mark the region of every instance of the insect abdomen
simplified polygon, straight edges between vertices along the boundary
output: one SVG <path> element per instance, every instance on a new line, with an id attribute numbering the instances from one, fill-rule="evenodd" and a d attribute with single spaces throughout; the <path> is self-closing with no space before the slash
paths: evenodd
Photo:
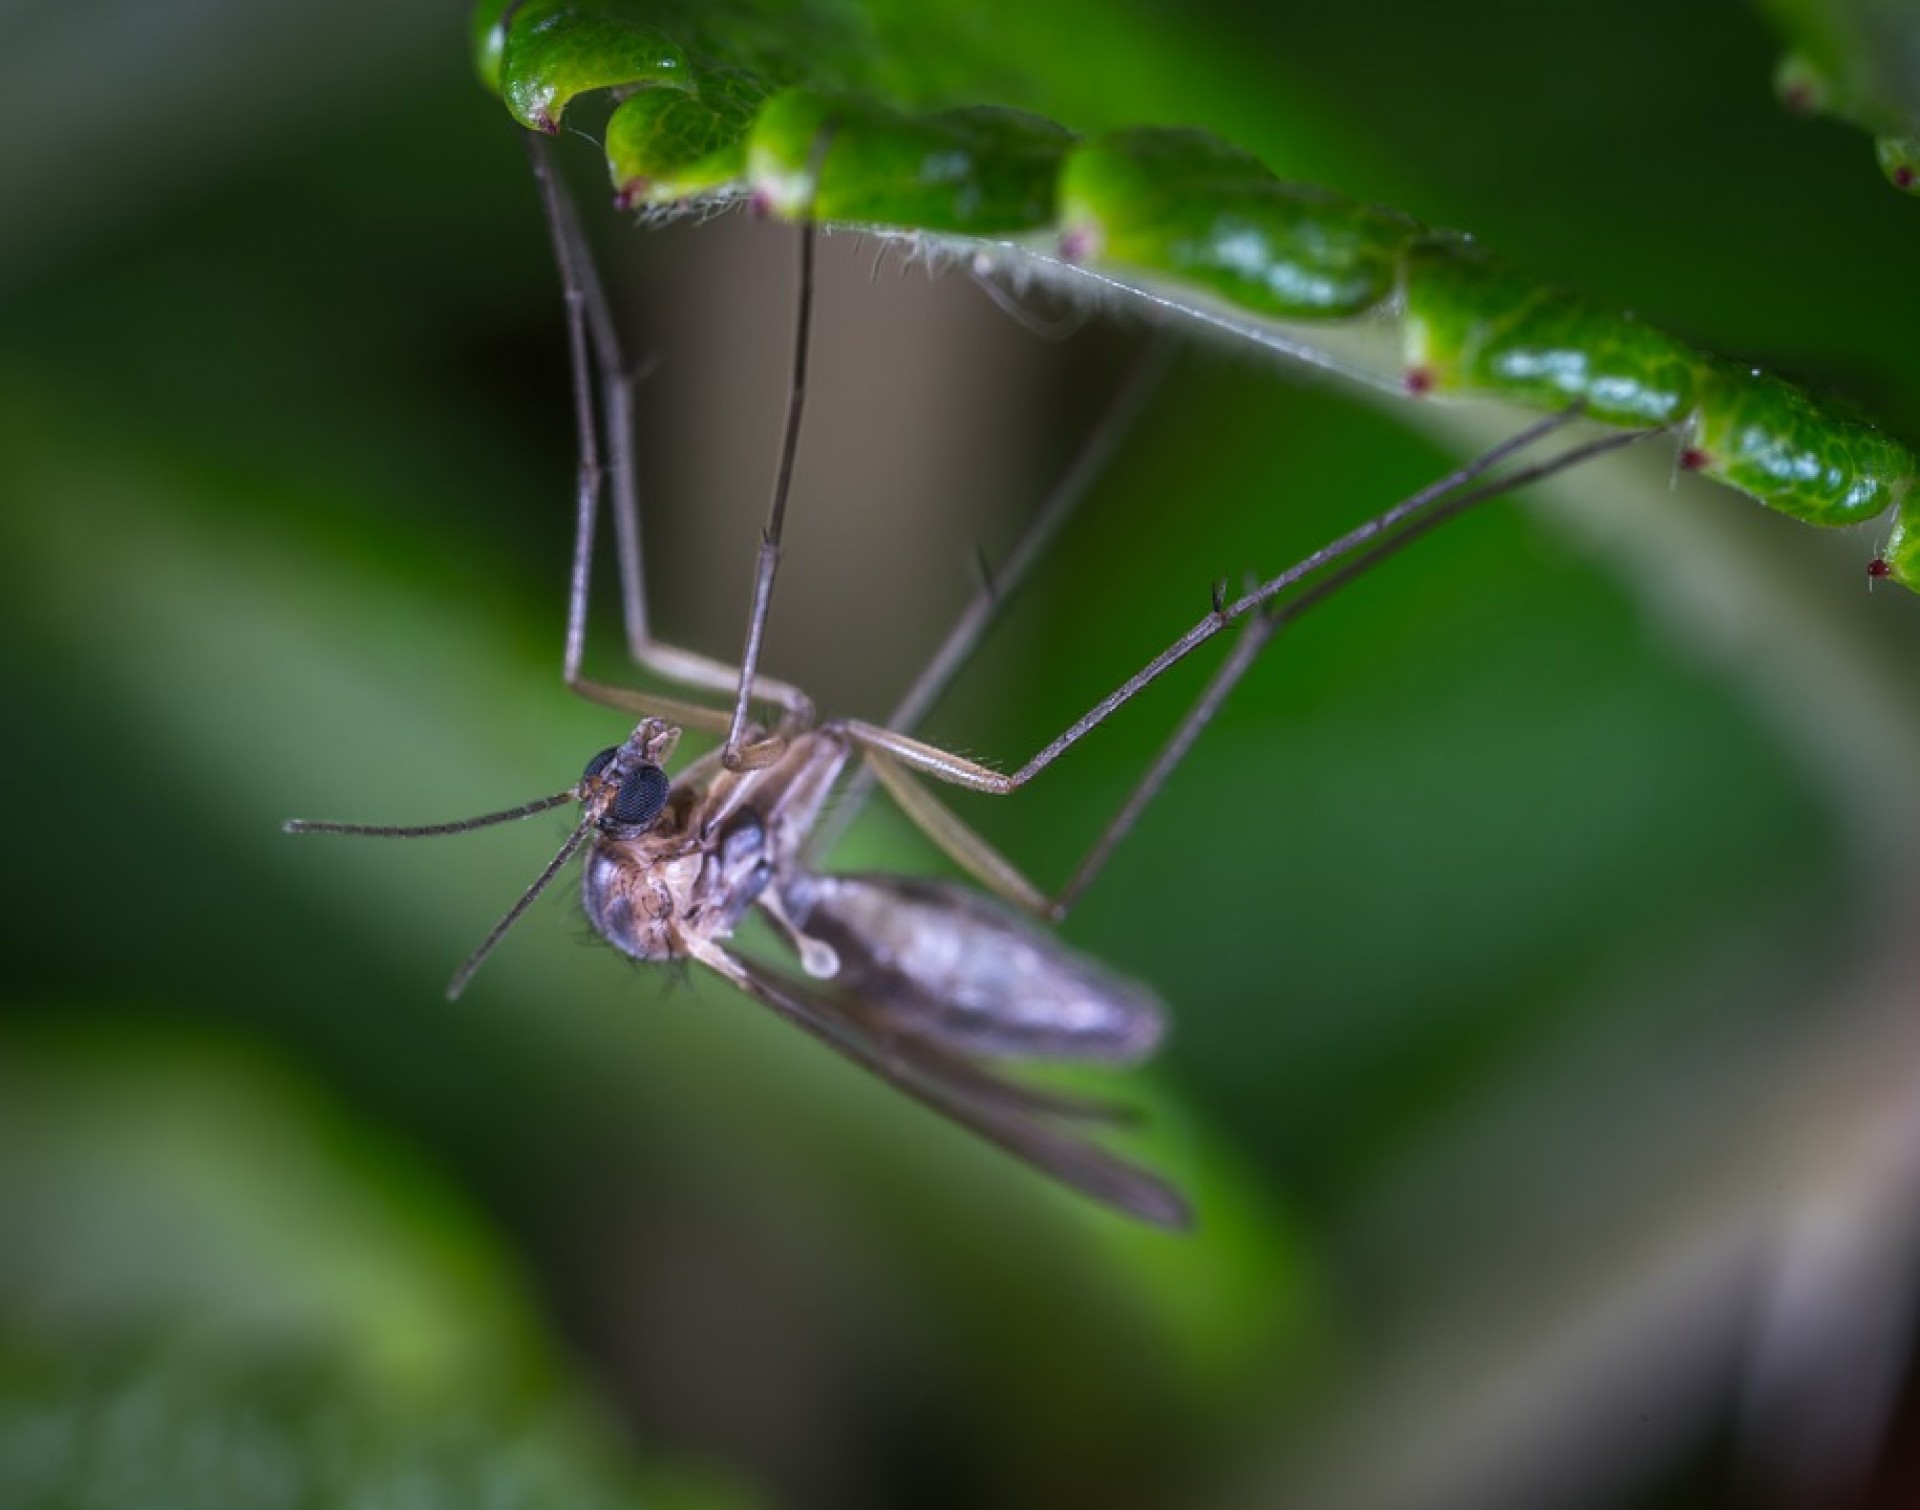
<path id="1" fill-rule="evenodd" d="M 1163 1005 L 1147 988 L 1112 974 L 998 903 L 962 887 L 905 876 L 807 874 L 782 888 L 781 907 L 804 937 L 833 951 L 833 983 L 870 1006 L 881 1023 L 975 1054 L 1038 1059 L 1132 1063 L 1151 1055 L 1165 1033 Z"/>

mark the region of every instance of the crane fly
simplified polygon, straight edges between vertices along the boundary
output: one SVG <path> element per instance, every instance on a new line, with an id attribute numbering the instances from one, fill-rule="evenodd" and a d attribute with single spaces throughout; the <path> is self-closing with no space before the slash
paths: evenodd
<path id="1" fill-rule="evenodd" d="M 581 899 L 589 924 L 613 947 L 638 961 L 694 961 L 867 1071 L 1064 1185 L 1141 1222 L 1176 1230 L 1192 1224 L 1190 1205 L 1166 1180 L 1105 1147 L 1098 1134 L 1135 1119 L 1128 1107 L 1023 1082 L 1000 1068 L 1005 1061 L 1131 1066 L 1148 1058 L 1163 1040 L 1167 1014 L 1155 993 L 1083 956 L 1044 928 L 1071 908 L 1247 667 L 1281 627 L 1439 523 L 1486 499 L 1653 432 L 1615 433 L 1492 476 L 1504 463 L 1577 417 L 1577 407 L 1539 422 L 1233 600 L 1217 585 L 1206 615 L 1020 768 L 1008 774 L 919 740 L 912 734 L 1102 466 L 1149 390 L 1165 349 L 1156 341 L 1037 513 L 995 581 L 983 586 L 886 725 L 818 717 L 805 694 L 758 671 L 804 403 L 815 231 L 802 226 L 794 362 L 781 456 L 760 549 L 741 663 L 733 665 L 655 640 L 646 614 L 631 436 L 632 381 L 578 221 L 540 141 L 531 150 L 565 291 L 581 456 L 563 677 L 572 691 L 640 718 L 624 741 L 595 754 L 569 788 L 511 809 L 448 823 L 401 826 L 290 820 L 287 830 L 412 838 L 464 832 L 577 803 L 580 817 L 560 849 L 452 977 L 448 995 L 457 997 L 511 926 L 583 849 Z M 1002 796 L 1020 788 L 1174 664 L 1232 624 L 1243 626 L 1233 649 L 1064 888 L 1050 899 L 931 795 L 916 776 Z M 922 877 L 832 872 L 820 863 L 845 816 L 876 779 L 916 825 L 983 889 Z M 629 655 L 644 672 L 730 707 L 601 683 L 581 672 L 601 492 L 609 490 Z M 778 968 L 731 946 L 734 933 L 751 913 L 767 921 L 798 969 Z M 721 742 L 671 777 L 667 768 L 685 729 L 715 736 Z"/>

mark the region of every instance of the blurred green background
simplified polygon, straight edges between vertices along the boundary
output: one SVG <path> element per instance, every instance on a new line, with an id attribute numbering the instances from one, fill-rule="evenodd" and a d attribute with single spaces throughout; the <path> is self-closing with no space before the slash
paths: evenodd
<path id="1" fill-rule="evenodd" d="M 1195 1237 L 1150 1235 L 1058 1193 L 698 977 L 633 969 L 590 939 L 565 884 L 541 902 L 456 1006 L 444 979 L 551 852 L 565 817 L 415 846 L 285 838 L 288 815 L 420 823 L 503 807 L 560 787 L 624 728 L 564 694 L 558 674 L 573 461 L 559 298 L 517 129 L 472 79 L 454 5 L 129 3 L 10 7 L 0 73 L 19 122 L 0 165 L 0 511 L 10 812 L 0 1058 L 0 1501 L 9 1504 L 1590 1505 L 1901 1503 L 1920 1420 L 1904 1396 L 1917 1223 L 1920 603 L 1862 586 L 1873 539 L 1817 536 L 1646 456 L 1455 524 L 1282 639 L 1064 931 L 1170 1002 L 1173 1044 L 1124 1090 L 1155 1114 L 1136 1150 L 1196 1195 Z M 1724 351 L 1848 393 L 1906 437 L 1920 436 L 1920 225 L 1846 127 L 1785 118 L 1768 91 L 1777 42 L 1743 5 L 1101 6 L 1056 1 L 967 11 L 968 45 L 1007 68 L 982 88 L 1082 126 L 1205 123 L 1297 175 L 1473 232 L 1520 264 Z M 1117 313 L 1049 342 L 1010 321 L 961 275 L 930 281 L 842 238 L 827 244 L 814 404 L 768 662 L 840 713 L 879 714 L 1068 456 L 1141 338 Z M 1270 571 L 1423 482 L 1511 417 L 1416 434 L 1410 413 L 1196 339 L 1049 565 L 932 728 L 955 747 L 1014 763 L 1199 615 L 1215 578 Z M 670 636 L 731 655 L 775 445 L 792 288 L 792 232 L 739 219 L 648 233 L 594 217 L 637 354 L 652 583 Z M 1196 666 L 1014 800 L 965 811 L 1046 885 L 1063 879 L 1206 670 Z M 847 864 L 938 868 L 900 822 L 876 810 L 848 840 Z M 593 149 L 561 142 L 595 206 Z"/>

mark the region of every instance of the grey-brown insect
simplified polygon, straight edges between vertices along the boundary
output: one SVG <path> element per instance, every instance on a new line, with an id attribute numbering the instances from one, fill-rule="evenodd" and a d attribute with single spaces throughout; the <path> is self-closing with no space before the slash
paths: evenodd
<path id="1" fill-rule="evenodd" d="M 1148 390 L 1157 361 L 1146 359 L 1037 514 L 993 585 L 982 590 L 884 727 L 855 719 L 818 720 L 806 695 L 757 671 L 780 550 L 785 504 L 804 407 L 814 231 L 803 227 L 794 364 L 783 450 L 755 577 L 745 645 L 737 666 L 655 640 L 646 613 L 630 436 L 631 384 L 608 306 L 569 203 L 538 140 L 533 155 L 566 290 L 581 456 L 564 672 L 569 689 L 640 719 L 625 741 L 594 756 L 573 786 L 517 808 L 450 823 L 401 827 L 293 820 L 287 830 L 412 838 L 457 833 L 577 803 L 581 817 L 558 852 L 456 972 L 448 992 L 456 996 L 535 898 L 583 848 L 582 904 L 589 922 L 615 949 L 642 961 L 694 960 L 871 1073 L 1058 1181 L 1138 1220 L 1172 1229 L 1191 1224 L 1190 1206 L 1167 1181 L 1104 1147 L 1097 1134 L 1132 1117 L 1125 1107 L 1028 1085 L 1003 1071 L 1002 1061 L 1134 1065 L 1154 1053 L 1167 1016 L 1154 993 L 1072 950 L 1045 928 L 1070 909 L 1253 659 L 1280 627 L 1422 533 L 1474 503 L 1651 432 L 1609 435 L 1485 482 L 1492 469 L 1576 417 L 1573 410 L 1537 424 L 1233 601 L 1218 587 L 1205 616 L 1019 769 L 1007 774 L 916 739 L 911 731 L 950 681 L 1112 449 Z M 1016 791 L 1175 663 L 1233 623 L 1245 626 L 1231 653 L 1060 894 L 1049 899 L 927 792 L 918 776 L 997 795 Z M 933 841 L 985 890 L 913 876 L 835 874 L 822 864 L 835 831 L 874 779 Z M 590 681 L 581 672 L 601 492 L 610 491 L 628 650 L 639 668 L 694 695 L 730 700 L 729 708 Z M 731 938 L 750 912 L 763 916 L 792 951 L 793 968 L 779 968 L 734 949 Z M 670 777 L 667 767 L 684 729 L 717 736 L 721 743 Z"/>

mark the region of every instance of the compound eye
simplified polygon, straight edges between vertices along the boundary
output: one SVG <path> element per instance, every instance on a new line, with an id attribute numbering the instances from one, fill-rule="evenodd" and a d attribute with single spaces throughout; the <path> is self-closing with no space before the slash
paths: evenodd
<path id="1" fill-rule="evenodd" d="M 609 747 L 595 755 L 586 765 L 583 772 L 582 781 L 588 781 L 600 775 L 610 763 L 618 752 L 617 747 Z"/>
<path id="2" fill-rule="evenodd" d="M 624 779 L 603 821 L 622 827 L 643 828 L 652 824 L 665 806 L 671 783 L 663 770 L 658 765 L 646 764 L 638 767 Z"/>

